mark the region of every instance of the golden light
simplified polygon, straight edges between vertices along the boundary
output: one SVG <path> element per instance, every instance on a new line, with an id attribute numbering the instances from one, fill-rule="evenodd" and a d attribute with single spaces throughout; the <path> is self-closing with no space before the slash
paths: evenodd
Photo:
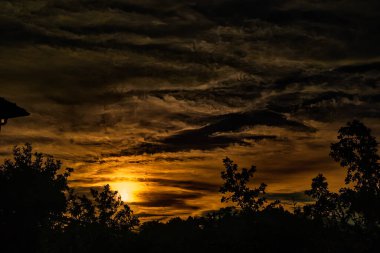
<path id="1" fill-rule="evenodd" d="M 141 187 L 141 185 L 140 184 L 136 182 L 126 181 L 123 181 L 119 182 L 114 182 L 110 184 L 112 189 L 116 191 L 120 194 L 122 200 L 126 202 L 133 202 L 138 200 L 137 195 Z"/>

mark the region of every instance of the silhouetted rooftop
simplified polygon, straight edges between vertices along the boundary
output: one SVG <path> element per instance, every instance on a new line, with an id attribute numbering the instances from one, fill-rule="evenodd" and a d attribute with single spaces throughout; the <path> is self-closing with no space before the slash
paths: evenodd
<path id="1" fill-rule="evenodd" d="M 21 108 L 14 103 L 12 103 L 0 97 L 0 119 L 7 119 L 25 116 L 29 116 L 30 114 L 25 109 Z"/>

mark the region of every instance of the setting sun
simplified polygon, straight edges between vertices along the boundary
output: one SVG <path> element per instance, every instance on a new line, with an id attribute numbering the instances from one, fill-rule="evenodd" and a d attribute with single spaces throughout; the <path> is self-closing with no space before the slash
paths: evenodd
<path id="1" fill-rule="evenodd" d="M 37 252 L 74 253 L 227 252 L 364 253 L 380 251 L 380 0 L 73 0 L 0 0 L 0 253 Z"/>
<path id="2" fill-rule="evenodd" d="M 138 183 L 134 182 L 127 181 L 123 182 L 117 182 L 111 183 L 111 186 L 113 190 L 118 191 L 118 192 L 120 195 L 122 200 L 126 202 L 133 202 L 137 200 L 137 195 L 141 187 Z"/>

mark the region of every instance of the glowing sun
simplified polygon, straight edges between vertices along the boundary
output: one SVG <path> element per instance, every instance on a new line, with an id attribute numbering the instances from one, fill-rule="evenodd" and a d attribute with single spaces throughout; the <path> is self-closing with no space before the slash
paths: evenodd
<path id="1" fill-rule="evenodd" d="M 137 183 L 135 182 L 125 181 L 123 182 L 115 182 L 111 183 L 111 186 L 113 190 L 118 191 L 118 194 L 120 194 L 122 200 L 126 202 L 133 202 L 137 200 L 137 193 L 138 193 L 141 186 Z"/>

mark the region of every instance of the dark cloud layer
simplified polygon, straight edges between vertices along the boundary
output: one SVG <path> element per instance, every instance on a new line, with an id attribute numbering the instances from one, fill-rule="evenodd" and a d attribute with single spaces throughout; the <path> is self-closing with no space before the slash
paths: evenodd
<path id="1" fill-rule="evenodd" d="M 187 180 L 176 180 L 168 179 L 155 178 L 151 179 L 143 179 L 139 181 L 143 182 L 147 182 L 156 183 L 163 186 L 166 186 L 178 188 L 185 190 L 196 191 L 211 192 L 215 192 L 219 190 L 219 185 L 211 183 L 195 181 Z"/>
<path id="2" fill-rule="evenodd" d="M 163 152 L 170 152 L 187 151 L 195 149 L 206 150 L 211 150 L 217 148 L 225 148 L 232 144 L 250 145 L 247 140 L 259 141 L 265 139 L 275 139 L 277 136 L 269 135 L 217 135 L 224 133 L 235 133 L 240 131 L 245 128 L 251 128 L 257 125 L 262 125 L 289 128 L 296 131 L 312 132 L 316 130 L 298 122 L 286 119 L 283 115 L 270 111 L 252 111 L 246 112 L 233 113 L 211 117 L 205 121 L 212 123 L 197 129 L 180 131 L 180 132 L 156 141 L 156 143 L 142 143 L 137 146 L 122 152 L 121 155 L 135 155 L 147 153 L 151 154 Z"/>
<path id="3" fill-rule="evenodd" d="M 324 167 L 327 162 L 313 153 L 326 151 L 336 127 L 355 117 L 371 124 L 375 133 L 379 133 L 380 89 L 380 37 L 379 0 L 337 0 L 327 1 L 305 0 L 192 0 L 140 0 L 78 0 L 74 1 L 44 0 L 0 1 L 0 96 L 17 103 L 31 113 L 30 118 L 13 120 L 4 129 L 0 141 L 3 148 L 26 142 L 31 142 L 75 166 L 86 178 L 73 179 L 74 184 L 98 184 L 113 178 L 109 174 L 124 167 L 164 165 L 193 170 L 212 176 L 206 161 L 232 151 L 246 163 L 248 154 L 260 162 L 274 163 L 273 158 L 267 159 L 272 153 L 283 154 L 290 159 L 286 152 L 300 152 L 296 154 L 313 160 L 309 163 Z M 181 189 L 181 193 L 165 192 L 145 195 L 138 205 L 151 208 L 166 206 L 194 212 L 200 207 L 187 203 L 201 198 L 215 190 L 215 181 L 208 184 L 189 179 L 164 179 L 160 176 L 150 181 L 160 187 L 172 187 Z M 295 167 L 278 163 L 267 168 L 265 177 L 269 179 L 287 175 L 302 175 L 310 171 L 293 157 Z M 2 147 L 1 156 L 5 158 L 8 154 Z M 97 181 L 94 175 L 103 177 Z"/>
<path id="4" fill-rule="evenodd" d="M 197 210 L 201 208 L 199 206 L 191 205 L 186 203 L 187 200 L 192 200 L 197 199 L 203 196 L 201 193 L 173 193 L 158 192 L 154 193 L 141 194 L 141 198 L 145 199 L 145 201 L 137 202 L 131 202 L 130 205 L 136 205 L 144 207 L 168 207 L 177 209 L 188 210 Z"/>

